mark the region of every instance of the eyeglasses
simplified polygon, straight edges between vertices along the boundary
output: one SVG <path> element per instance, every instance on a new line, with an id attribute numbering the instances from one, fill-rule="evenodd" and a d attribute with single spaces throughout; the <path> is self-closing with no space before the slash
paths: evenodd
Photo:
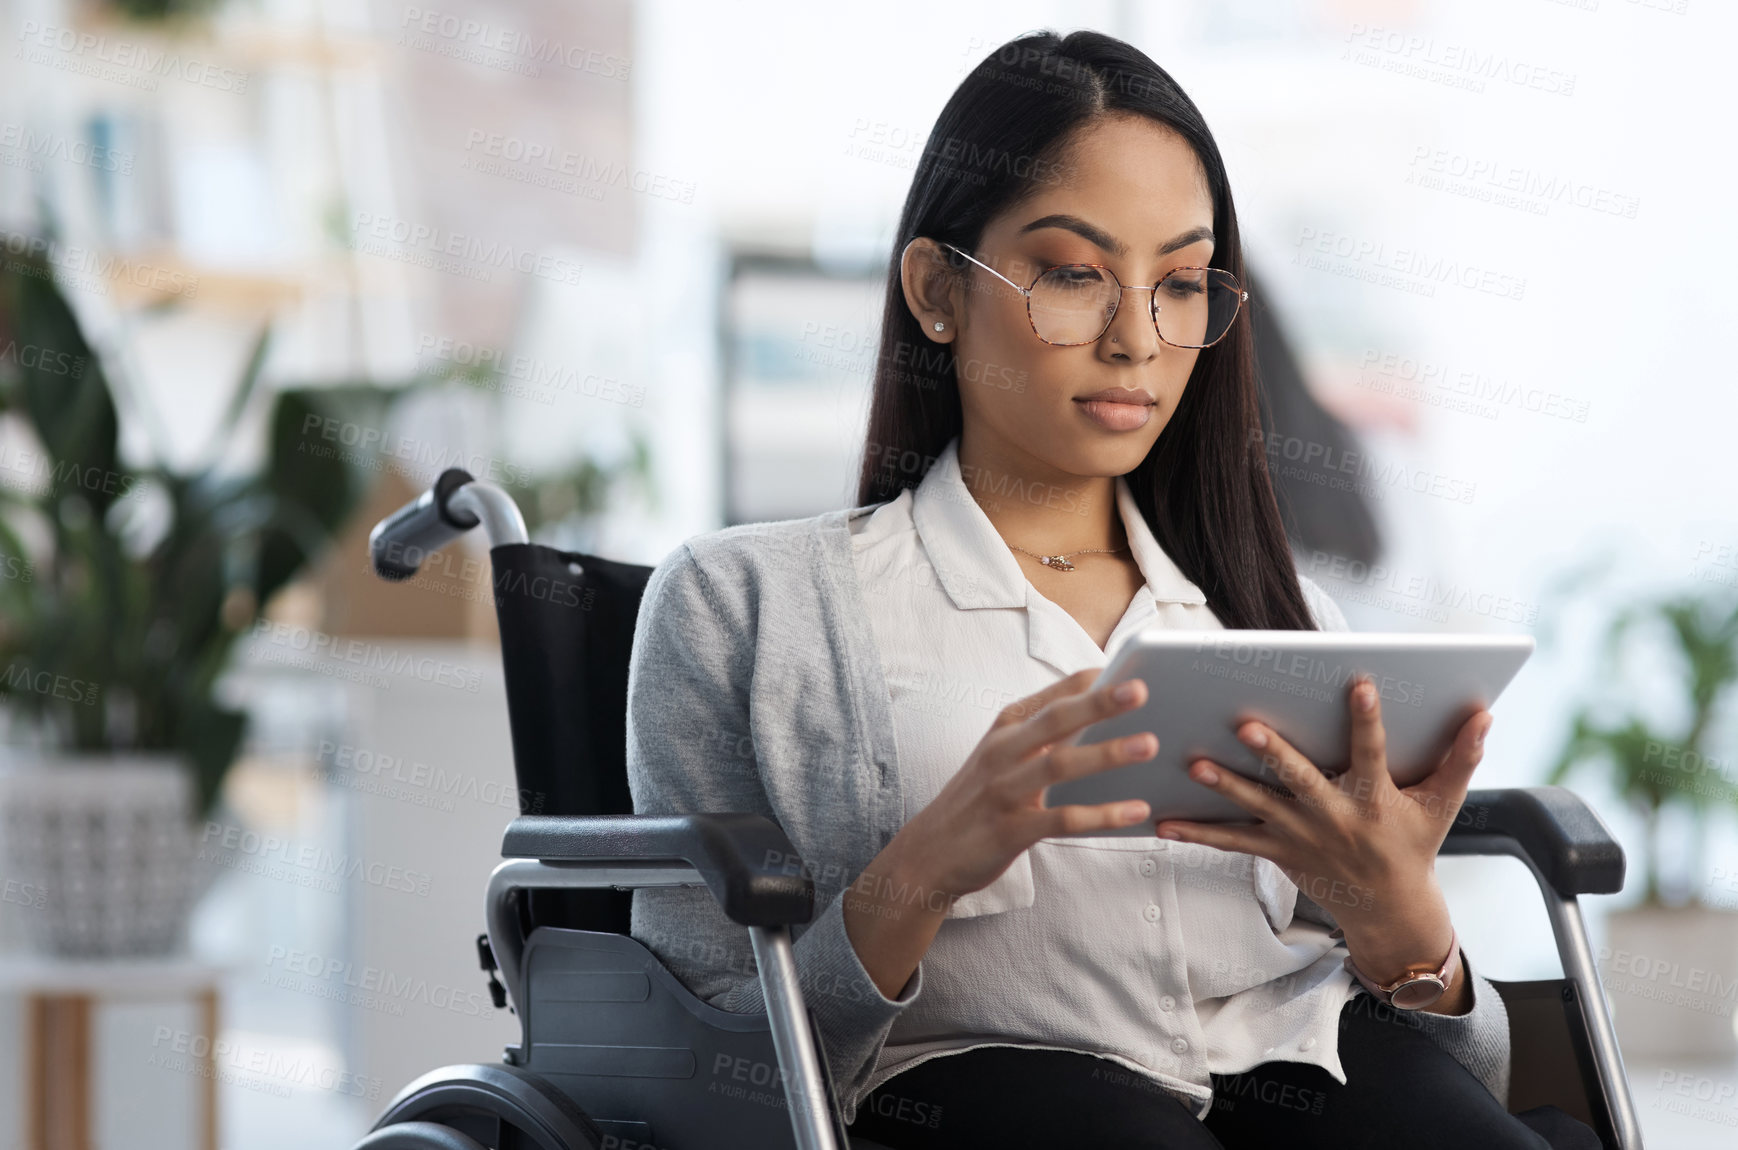
<path id="1" fill-rule="evenodd" d="M 1151 315 L 1160 340 L 1175 347 L 1193 349 L 1208 348 L 1223 338 L 1248 295 L 1232 274 L 1221 269 L 1193 266 L 1174 269 L 1153 286 L 1123 286 L 1109 267 L 1096 264 L 1066 264 L 1047 268 L 1025 289 L 955 245 L 942 242 L 945 247 L 993 274 L 1026 297 L 1029 321 L 1037 338 L 1054 346 L 1076 346 L 1095 342 L 1108 328 L 1127 290 L 1151 290 Z"/>

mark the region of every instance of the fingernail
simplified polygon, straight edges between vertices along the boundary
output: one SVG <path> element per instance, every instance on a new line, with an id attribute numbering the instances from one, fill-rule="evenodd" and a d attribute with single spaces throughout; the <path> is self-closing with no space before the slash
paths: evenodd
<path id="1" fill-rule="evenodd" d="M 1260 727 L 1250 726 L 1239 731 L 1239 738 L 1251 747 L 1260 748 L 1266 746 L 1267 738 L 1264 731 Z"/>
<path id="2" fill-rule="evenodd" d="M 1359 688 L 1358 695 L 1358 706 L 1361 711 L 1368 712 L 1372 710 L 1375 704 L 1375 693 L 1372 687 L 1366 685 Z"/>
<path id="3" fill-rule="evenodd" d="M 1118 685 L 1113 692 L 1113 696 L 1118 702 L 1125 703 L 1133 702 L 1136 698 L 1137 686 L 1132 680 Z"/>
<path id="4" fill-rule="evenodd" d="M 1210 765 L 1204 762 L 1197 765 L 1194 771 L 1194 776 L 1198 781 L 1210 785 L 1217 783 L 1219 779 L 1217 771 Z"/>
<path id="5" fill-rule="evenodd" d="M 1120 819 L 1125 822 L 1133 822 L 1145 819 L 1150 813 L 1150 806 L 1145 801 L 1136 801 L 1123 804 L 1118 813 Z"/>
<path id="6" fill-rule="evenodd" d="M 1167 829 L 1160 832 L 1160 837 L 1172 840 L 1180 840 L 1182 836 L 1176 831 L 1171 829 Z"/>

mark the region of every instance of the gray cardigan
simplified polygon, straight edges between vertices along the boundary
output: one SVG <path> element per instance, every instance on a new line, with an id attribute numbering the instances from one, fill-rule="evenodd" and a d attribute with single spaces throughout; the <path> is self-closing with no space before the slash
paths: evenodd
<path id="1" fill-rule="evenodd" d="M 650 576 L 638 614 L 628 683 L 627 770 L 636 813 L 756 812 L 781 825 L 815 882 L 819 911 L 811 922 L 793 928 L 793 948 L 805 999 L 814 1013 L 847 1122 L 852 1121 L 894 1019 L 922 989 L 922 964 L 896 999 L 886 998 L 862 966 L 844 928 L 841 896 L 904 823 L 891 699 L 858 585 L 847 521 L 874 509 L 863 506 L 801 519 L 741 525 L 693 537 L 666 557 Z M 736 1013 L 765 1011 L 747 930 L 727 919 L 704 887 L 637 890 L 633 895 L 631 935 L 649 948 L 687 988 L 717 1008 Z M 1465 961 L 1475 1006 L 1464 1016 L 1416 1013 L 1408 1017 L 1507 1105 L 1510 1047 L 1507 1015 L 1499 993 Z M 1327 911 L 1299 891 L 1296 914 L 1328 926 L 1337 925 Z"/>

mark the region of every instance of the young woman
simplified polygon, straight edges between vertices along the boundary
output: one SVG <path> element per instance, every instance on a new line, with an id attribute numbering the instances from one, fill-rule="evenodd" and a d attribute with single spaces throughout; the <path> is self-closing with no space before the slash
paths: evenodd
<path id="1" fill-rule="evenodd" d="M 1367 683 L 1351 689 L 1352 767 L 1333 783 L 1275 732 L 1252 722 L 1239 735 L 1267 756 L 1286 788 L 1265 788 L 1198 762 L 1191 773 L 1262 820 L 1249 828 L 1161 821 L 1140 837 L 1062 838 L 1066 832 L 1127 827 L 1151 817 L 1145 803 L 1042 807 L 1047 783 L 1153 757 L 1155 736 L 1060 747 L 1087 724 L 1141 704 L 1148 689 L 1091 691 L 1108 649 L 1143 627 L 1345 629 L 1338 607 L 1294 567 L 1262 450 L 1237 221 L 1221 157 L 1198 111 L 1164 70 L 1120 40 L 1083 32 L 1017 38 L 980 63 L 943 108 L 914 177 L 893 250 L 858 504 L 808 519 L 738 526 L 691 539 L 658 566 L 642 600 L 629 687 L 628 769 L 637 812 L 758 811 L 781 824 L 815 880 L 821 910 L 793 946 L 850 1129 L 887 1147 L 1084 1145 L 1121 1147 L 1596 1146 L 1591 1130 L 1556 1113 L 1507 1114 L 1508 1024 L 1501 998 L 1459 949 L 1433 863 L 1480 758 L 1489 712 L 1468 719 L 1443 765 L 1425 782 L 1398 792 L 1385 769 L 1380 701 Z M 746 937 L 700 889 L 636 891 L 632 931 L 695 993 L 727 1011 L 763 1010 Z M 1429 972 L 1389 1004 L 1392 983 Z"/>

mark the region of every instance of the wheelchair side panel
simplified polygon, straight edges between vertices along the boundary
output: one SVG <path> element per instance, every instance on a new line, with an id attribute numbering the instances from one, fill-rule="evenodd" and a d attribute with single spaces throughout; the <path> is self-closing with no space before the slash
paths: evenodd
<path id="1" fill-rule="evenodd" d="M 509 1061 L 536 1073 L 574 1099 L 605 1133 L 662 1150 L 785 1150 L 795 1146 L 782 1077 L 766 1014 L 738 1015 L 714 1008 L 688 992 L 646 947 L 630 936 L 543 926 L 530 933 L 524 957 L 523 1047 L 509 1049 Z"/>

